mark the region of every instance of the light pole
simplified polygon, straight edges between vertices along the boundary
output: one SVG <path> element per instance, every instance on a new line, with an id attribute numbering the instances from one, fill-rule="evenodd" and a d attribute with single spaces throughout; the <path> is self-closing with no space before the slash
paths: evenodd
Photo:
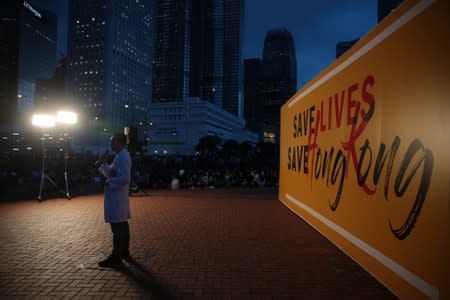
<path id="1" fill-rule="evenodd" d="M 65 193 L 68 200 L 70 200 L 71 196 L 69 191 L 68 174 L 68 170 L 67 163 L 69 155 L 68 152 L 68 141 L 69 135 L 67 132 L 67 126 L 70 126 L 76 124 L 77 122 L 78 117 L 76 113 L 67 111 L 59 111 L 56 115 L 56 119 L 58 123 L 60 123 L 64 125 L 64 140 L 65 146 L 64 163 L 64 167 L 65 189 Z"/>
<path id="2" fill-rule="evenodd" d="M 45 163 L 46 155 L 45 140 L 46 138 L 44 132 L 45 129 L 52 128 L 55 126 L 55 117 L 51 115 L 34 114 L 32 118 L 32 125 L 41 129 L 43 134 L 41 138 L 42 142 L 42 166 L 41 175 L 40 188 L 38 198 L 39 202 L 43 200 L 43 192 L 45 188 L 45 178 L 49 181 L 55 186 L 56 186 L 55 182 L 48 177 L 45 172 Z"/>

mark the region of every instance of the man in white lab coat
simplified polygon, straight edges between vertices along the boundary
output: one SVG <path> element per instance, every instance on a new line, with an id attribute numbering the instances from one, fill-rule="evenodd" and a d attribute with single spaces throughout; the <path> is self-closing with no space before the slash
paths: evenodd
<path id="1" fill-rule="evenodd" d="M 110 223 L 111 228 L 113 235 L 113 249 L 111 255 L 107 258 L 99 263 L 99 267 L 120 267 L 122 264 L 122 259 L 130 259 L 129 246 L 130 234 L 128 220 L 130 218 L 129 195 L 129 189 L 131 166 L 131 161 L 129 153 L 125 148 L 126 142 L 126 135 L 119 133 L 112 136 L 110 142 L 111 149 L 116 153 L 114 160 L 110 165 L 107 164 L 106 157 L 102 157 L 102 164 L 98 169 L 106 178 L 104 190 L 104 214 L 105 222 Z"/>

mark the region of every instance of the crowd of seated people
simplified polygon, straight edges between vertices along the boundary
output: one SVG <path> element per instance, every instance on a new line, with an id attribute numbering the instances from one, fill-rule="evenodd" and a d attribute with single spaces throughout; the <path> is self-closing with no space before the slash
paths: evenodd
<path id="1" fill-rule="evenodd" d="M 271 160 L 263 159 L 255 160 L 239 157 L 226 157 L 219 155 L 149 155 L 133 157 L 132 183 L 142 189 L 152 188 L 157 189 L 199 189 L 276 187 L 278 183 L 278 166 Z M 39 188 L 42 165 L 41 154 L 17 154 L 1 158 L 0 186 L 3 196 L 7 197 L 20 191 L 24 197 L 32 197 Z M 92 154 L 71 154 L 68 162 L 70 184 L 77 193 L 84 193 L 101 192 L 103 183 L 102 178 L 94 166 L 96 160 L 99 156 Z M 57 184 L 62 191 L 64 184 L 64 158 L 63 153 L 56 152 L 47 154 L 46 167 L 46 172 Z"/>

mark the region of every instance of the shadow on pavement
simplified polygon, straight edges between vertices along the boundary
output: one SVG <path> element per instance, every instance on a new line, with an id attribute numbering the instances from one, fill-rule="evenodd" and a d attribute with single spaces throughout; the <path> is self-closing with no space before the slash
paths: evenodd
<path id="1" fill-rule="evenodd" d="M 144 289 L 148 292 L 153 296 L 159 299 L 176 299 L 175 295 L 172 295 L 168 288 L 161 282 L 149 271 L 146 268 L 134 259 L 133 258 L 126 260 L 128 264 L 124 268 L 116 269 L 135 281 Z"/>

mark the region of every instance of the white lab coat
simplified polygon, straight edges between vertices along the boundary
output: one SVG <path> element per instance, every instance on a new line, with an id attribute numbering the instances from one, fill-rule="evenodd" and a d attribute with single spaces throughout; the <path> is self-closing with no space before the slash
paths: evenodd
<path id="1" fill-rule="evenodd" d="M 115 223 L 127 221 L 130 217 L 129 196 L 130 171 L 131 167 L 131 159 L 127 149 L 123 149 L 117 153 L 111 165 L 103 164 L 97 169 L 108 179 L 106 179 L 104 191 L 104 214 L 105 222 L 110 223 Z"/>

